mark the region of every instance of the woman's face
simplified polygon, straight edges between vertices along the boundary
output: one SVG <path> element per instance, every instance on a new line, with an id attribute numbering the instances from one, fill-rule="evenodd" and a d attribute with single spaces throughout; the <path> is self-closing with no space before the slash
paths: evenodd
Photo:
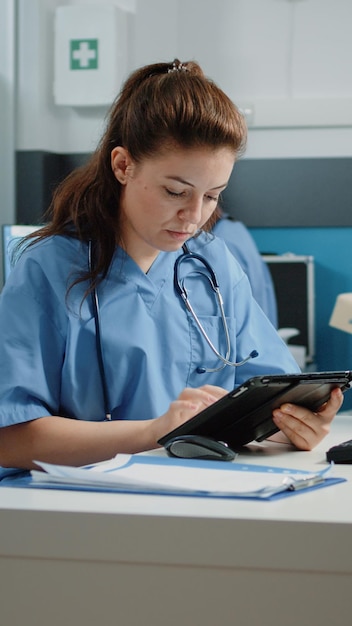
<path id="1" fill-rule="evenodd" d="M 212 149 L 204 148 L 184 149 L 175 147 L 158 155 L 148 158 L 137 164 L 131 158 L 127 150 L 118 146 L 112 152 L 112 168 L 116 177 L 122 185 L 120 209 L 122 240 L 122 245 L 126 251 L 140 266 L 146 272 L 160 251 L 173 251 L 178 249 L 205 224 L 217 206 L 219 195 L 226 187 L 234 164 L 234 154 L 229 148 Z"/>

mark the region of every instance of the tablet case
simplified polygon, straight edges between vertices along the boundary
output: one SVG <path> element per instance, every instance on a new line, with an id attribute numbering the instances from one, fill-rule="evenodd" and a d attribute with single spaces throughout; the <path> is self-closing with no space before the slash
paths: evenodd
<path id="1" fill-rule="evenodd" d="M 195 434 L 210 437 L 217 440 L 226 442 L 231 448 L 236 449 L 254 440 L 261 441 L 278 431 L 272 419 L 272 410 L 287 402 L 303 406 L 315 410 L 327 401 L 333 388 L 340 387 L 343 392 L 352 386 L 352 371 L 347 371 L 304 373 L 300 374 L 272 375 L 253 377 L 195 416 L 160 439 L 158 443 L 163 446 L 171 439 L 178 436 L 188 434 Z"/>

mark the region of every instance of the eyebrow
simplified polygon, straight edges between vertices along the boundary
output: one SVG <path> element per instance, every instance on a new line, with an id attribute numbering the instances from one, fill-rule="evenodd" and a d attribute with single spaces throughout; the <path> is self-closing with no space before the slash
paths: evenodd
<path id="1" fill-rule="evenodd" d="M 167 179 L 176 181 L 194 188 L 194 185 L 188 181 L 187 181 L 180 177 L 176 176 L 166 176 Z M 227 180 L 227 182 L 221 185 L 211 188 L 212 191 L 215 190 L 219 189 L 224 188 L 227 186 L 228 182 Z"/>

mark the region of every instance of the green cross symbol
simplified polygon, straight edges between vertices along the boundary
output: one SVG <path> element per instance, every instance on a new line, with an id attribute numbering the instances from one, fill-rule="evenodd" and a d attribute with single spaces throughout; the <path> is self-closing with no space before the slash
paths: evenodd
<path id="1" fill-rule="evenodd" d="M 78 40 L 70 40 L 70 70 L 85 70 L 98 69 L 98 39 L 80 39 Z"/>

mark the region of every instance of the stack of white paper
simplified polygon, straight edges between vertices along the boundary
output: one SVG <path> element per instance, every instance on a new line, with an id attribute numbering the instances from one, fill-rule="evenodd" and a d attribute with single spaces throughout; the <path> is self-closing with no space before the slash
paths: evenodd
<path id="1" fill-rule="evenodd" d="M 211 461 L 181 461 L 177 459 L 138 455 L 121 455 L 105 462 L 80 468 L 36 462 L 45 472 L 32 470 L 33 484 L 37 486 L 61 485 L 123 491 L 127 492 L 196 495 L 228 497 L 238 497 L 266 499 L 278 493 L 328 482 L 324 475 L 326 470 L 317 474 L 282 468 Z"/>

